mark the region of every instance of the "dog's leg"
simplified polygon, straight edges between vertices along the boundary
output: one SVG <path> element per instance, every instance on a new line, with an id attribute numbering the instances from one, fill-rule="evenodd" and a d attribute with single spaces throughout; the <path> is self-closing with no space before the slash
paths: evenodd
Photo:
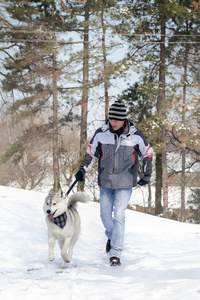
<path id="1" fill-rule="evenodd" d="M 64 240 L 60 240 L 58 241 L 60 249 L 62 250 L 62 249 L 64 245 Z M 64 260 L 63 261 L 61 265 L 62 266 L 63 266 L 67 263 L 65 262 L 69 262 Z"/>
<path id="2" fill-rule="evenodd" d="M 62 251 L 62 249 L 64 244 L 64 240 L 58 240 L 59 246 Z"/>
<path id="3" fill-rule="evenodd" d="M 72 257 L 73 251 L 74 246 L 79 237 L 79 234 L 76 234 L 71 240 L 69 247 L 69 249 L 67 257 L 67 262 L 70 262 Z"/>
<path id="4" fill-rule="evenodd" d="M 67 238 L 66 238 L 64 242 L 63 246 L 61 250 L 61 255 L 63 259 L 64 262 L 69 262 L 68 259 L 67 251 L 71 240 L 71 236 Z"/>
<path id="5" fill-rule="evenodd" d="M 73 242 L 71 242 L 70 245 L 67 257 L 67 260 L 65 260 L 69 263 L 71 260 L 73 252 L 73 248 L 74 248 L 75 241 Z"/>
<path id="6" fill-rule="evenodd" d="M 55 239 L 51 237 L 51 238 L 48 239 L 49 247 L 49 260 L 52 261 L 54 260 L 54 253 Z"/>

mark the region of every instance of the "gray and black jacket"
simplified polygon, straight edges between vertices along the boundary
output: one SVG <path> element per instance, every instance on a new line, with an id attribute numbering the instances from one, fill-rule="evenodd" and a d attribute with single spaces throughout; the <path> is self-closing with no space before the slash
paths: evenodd
<path id="1" fill-rule="evenodd" d="M 119 136 L 110 129 L 109 121 L 103 124 L 101 128 L 97 129 L 89 145 L 85 156 L 80 167 L 84 169 L 88 173 L 98 158 L 98 182 L 99 186 L 106 188 L 118 189 L 125 188 L 130 188 L 137 185 L 137 183 L 138 155 L 142 161 L 143 175 L 150 178 L 152 171 L 152 157 L 153 151 L 141 130 L 135 127 L 133 123 L 127 120 L 124 132 Z"/>

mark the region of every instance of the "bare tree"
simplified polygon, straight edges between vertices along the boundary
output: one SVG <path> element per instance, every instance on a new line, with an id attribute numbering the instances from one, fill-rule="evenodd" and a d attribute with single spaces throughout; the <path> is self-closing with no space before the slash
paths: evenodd
<path id="1" fill-rule="evenodd" d="M 12 125 L 10 121 L 9 116 L 5 116 L 0 125 L 1 139 L 2 141 L 0 151 L 1 156 L 0 175 L 0 183 L 6 185 L 12 182 L 24 189 L 26 188 L 31 189 L 35 188 L 37 185 L 43 181 L 47 174 L 48 168 L 48 159 L 50 155 L 50 144 L 46 133 L 42 127 L 34 128 L 28 130 L 29 126 L 26 122 L 21 123 Z M 28 138 L 24 138 L 23 146 L 21 148 L 21 138 L 25 129 L 27 128 L 26 134 L 28 135 Z"/>

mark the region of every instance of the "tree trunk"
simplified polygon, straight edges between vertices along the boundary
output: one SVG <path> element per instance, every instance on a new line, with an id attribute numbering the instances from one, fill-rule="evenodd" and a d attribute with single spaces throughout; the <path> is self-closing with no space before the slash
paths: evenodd
<path id="1" fill-rule="evenodd" d="M 156 170 L 156 182 L 155 201 L 155 215 L 158 215 L 162 213 L 162 207 L 161 203 L 162 197 L 162 157 L 161 153 L 157 153 L 156 156 L 156 160 L 155 164 Z"/>
<path id="2" fill-rule="evenodd" d="M 151 201 L 152 203 L 151 199 L 152 201 L 151 190 L 151 186 L 152 185 L 148 184 L 148 214 L 151 214 Z"/>
<path id="3" fill-rule="evenodd" d="M 185 209 L 185 186 L 186 182 L 185 171 L 185 165 L 186 155 L 185 142 L 183 139 L 182 150 L 182 163 L 181 182 L 181 221 L 184 222 L 185 222 L 186 218 Z M 187 77 L 187 69 L 188 51 L 188 44 L 185 45 L 185 50 L 184 69 L 183 88 L 183 99 L 182 118 L 182 122 L 184 126 L 185 124 L 185 115 L 186 97 L 186 93 L 187 83 L 186 85 Z M 188 30 L 188 25 L 187 23 L 186 31 L 189 35 Z M 183 136 L 184 138 L 184 133 Z"/>
<path id="4" fill-rule="evenodd" d="M 57 85 L 56 66 L 56 55 L 54 51 L 53 56 L 53 164 L 54 182 L 54 192 L 58 192 L 60 186 L 59 177 L 59 168 L 58 149 L 58 131 L 57 112 Z"/>
<path id="5" fill-rule="evenodd" d="M 56 67 L 57 69 L 56 56 L 56 51 L 57 50 L 53 49 L 53 95 L 53 164 L 54 184 L 54 193 L 58 192 L 59 188 L 60 188 L 59 171 L 58 149 L 58 130 L 57 111 L 57 105 L 58 107 L 57 98 L 57 72 Z M 52 12 L 53 28 L 54 26 L 54 7 L 52 7 Z M 53 40 L 55 40 L 55 33 L 53 33 Z"/>
<path id="6" fill-rule="evenodd" d="M 104 0 L 102 2 L 101 20 L 101 23 L 103 32 L 102 37 L 102 41 L 103 59 L 103 67 L 104 71 L 103 75 L 104 81 L 104 88 L 105 106 L 105 120 L 109 119 L 108 118 L 108 110 L 109 104 L 108 89 L 108 85 L 107 68 L 106 64 L 107 62 L 106 51 L 105 40 L 106 32 L 106 28 L 104 24 Z"/>
<path id="7" fill-rule="evenodd" d="M 167 164 L 166 142 L 166 129 L 165 120 L 166 116 L 165 99 L 165 75 L 166 70 L 165 61 L 165 16 L 163 11 L 162 11 L 161 12 L 161 33 L 160 54 L 160 60 L 159 81 L 159 90 L 157 102 L 157 109 L 158 113 L 162 118 L 163 122 L 163 126 L 161 139 L 162 151 L 161 150 L 162 158 L 162 177 L 163 197 L 163 215 L 166 219 L 168 216 L 168 185 Z M 164 6 L 164 0 L 160 0 L 161 8 L 163 10 Z"/>
<path id="8" fill-rule="evenodd" d="M 83 66 L 83 89 L 82 93 L 81 114 L 81 125 L 80 144 L 80 156 L 85 151 L 87 143 L 87 120 L 88 100 L 88 94 L 89 85 L 88 87 L 89 77 L 89 15 L 90 1 L 87 1 L 85 7 L 85 13 L 84 34 L 84 43 L 83 48 L 84 46 Z"/>
<path id="9" fill-rule="evenodd" d="M 165 135 L 166 131 L 164 127 L 163 132 L 164 130 L 163 135 L 164 140 L 163 141 L 162 158 L 162 173 L 163 191 L 163 216 L 164 218 L 168 218 L 168 182 L 167 165 L 167 160 L 166 143 L 166 138 L 165 140 L 166 133 Z"/>
<path id="10" fill-rule="evenodd" d="M 186 181 L 185 172 L 185 167 L 186 151 L 184 147 L 182 150 L 182 164 L 181 181 L 181 221 L 184 222 L 185 222 L 186 218 L 185 213 L 185 185 Z"/>
<path id="11" fill-rule="evenodd" d="M 86 149 L 87 143 L 87 120 L 88 104 L 89 84 L 89 18 L 90 4 L 90 0 L 88 0 L 85 5 L 85 10 L 84 31 L 84 42 L 83 46 L 84 50 L 83 59 L 83 87 L 82 92 L 81 113 L 81 122 L 80 141 L 80 156 L 82 156 Z M 84 181 L 78 183 L 78 190 L 84 191 Z"/>
<path id="12" fill-rule="evenodd" d="M 166 73 L 165 58 L 165 19 L 164 12 L 161 17 L 161 34 L 160 55 L 160 62 L 161 60 L 160 69 L 160 74 L 161 94 L 161 103 L 162 101 L 161 109 L 161 113 L 163 117 L 163 120 L 165 121 L 166 117 L 165 93 L 165 77 Z M 167 165 L 167 161 L 166 140 L 166 126 L 165 122 L 164 121 L 163 127 L 162 134 L 162 143 L 163 141 L 162 150 L 162 176 L 163 196 L 163 216 L 168 219 L 168 180 Z M 163 6 L 164 5 L 164 1 L 162 1 Z"/>

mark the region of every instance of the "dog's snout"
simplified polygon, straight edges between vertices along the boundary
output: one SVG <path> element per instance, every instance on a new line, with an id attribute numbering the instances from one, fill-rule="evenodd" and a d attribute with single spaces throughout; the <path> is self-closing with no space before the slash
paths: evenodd
<path id="1" fill-rule="evenodd" d="M 49 210 L 45 211 L 49 214 L 52 212 Z"/>

